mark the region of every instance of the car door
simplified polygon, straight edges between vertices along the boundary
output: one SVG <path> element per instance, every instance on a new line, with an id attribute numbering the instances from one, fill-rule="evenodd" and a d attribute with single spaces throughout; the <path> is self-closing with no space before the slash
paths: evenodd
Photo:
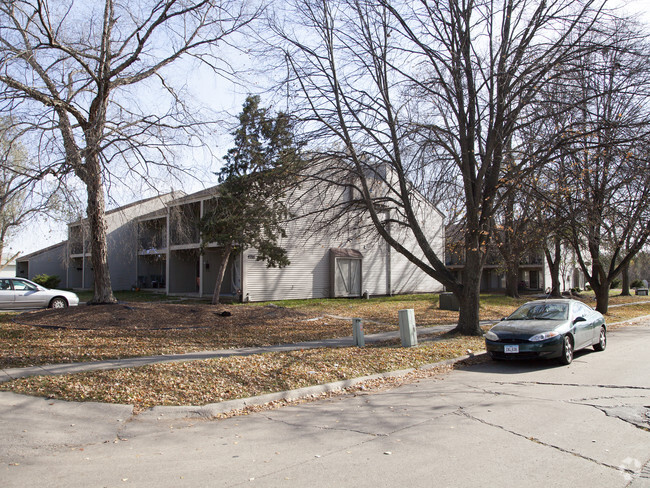
<path id="1" fill-rule="evenodd" d="M 590 324 L 591 330 L 591 344 L 594 344 L 598 342 L 600 338 L 600 332 L 601 326 L 605 323 L 601 319 L 602 315 L 590 307 L 587 307 L 588 311 L 587 318 Z"/>
<path id="2" fill-rule="evenodd" d="M 14 304 L 14 291 L 11 285 L 11 281 L 8 279 L 0 279 L 0 309 L 13 309 L 15 305 Z"/>
<path id="3" fill-rule="evenodd" d="M 575 334 L 575 349 L 586 347 L 593 343 L 593 323 L 590 319 L 591 314 L 590 309 L 583 304 L 578 302 L 573 304 L 573 319 L 575 327 L 574 336 Z"/>
<path id="4" fill-rule="evenodd" d="M 39 308 L 44 306 L 43 299 L 44 301 L 43 294 L 33 285 L 25 281 L 18 279 L 11 279 L 14 290 L 14 306 L 17 308 Z"/>

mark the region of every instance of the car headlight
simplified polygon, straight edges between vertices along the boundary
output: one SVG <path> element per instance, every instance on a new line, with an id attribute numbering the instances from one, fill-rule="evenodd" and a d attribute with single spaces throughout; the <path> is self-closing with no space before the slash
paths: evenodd
<path id="1" fill-rule="evenodd" d="M 533 336 L 529 339 L 529 341 L 534 342 L 542 341 L 555 337 L 559 335 L 558 332 L 552 331 L 548 331 L 550 332 L 545 332 L 537 334 Z"/>
<path id="2" fill-rule="evenodd" d="M 485 333 L 484 336 L 487 340 L 494 341 L 499 341 L 499 339 L 498 335 L 491 331 L 489 331 Z"/>

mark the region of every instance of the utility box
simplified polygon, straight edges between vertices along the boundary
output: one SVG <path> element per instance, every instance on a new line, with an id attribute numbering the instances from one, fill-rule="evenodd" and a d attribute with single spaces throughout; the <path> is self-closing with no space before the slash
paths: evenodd
<path id="1" fill-rule="evenodd" d="M 417 346 L 418 343 L 414 313 L 414 309 L 405 309 L 398 312 L 401 343 L 403 347 L 410 347 Z"/>
<path id="2" fill-rule="evenodd" d="M 365 341 L 362 323 L 362 319 L 358 318 L 353 318 L 353 339 L 355 346 L 360 347 L 365 347 Z"/>
<path id="3" fill-rule="evenodd" d="M 453 293 L 449 292 L 445 292 L 440 294 L 439 299 L 439 309 L 444 310 L 459 311 L 459 302 L 457 298 Z"/>

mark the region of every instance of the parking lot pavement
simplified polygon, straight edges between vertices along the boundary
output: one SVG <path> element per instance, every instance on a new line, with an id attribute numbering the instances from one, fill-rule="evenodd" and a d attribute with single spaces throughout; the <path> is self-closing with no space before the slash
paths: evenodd
<path id="1" fill-rule="evenodd" d="M 650 324 L 611 331 L 608 349 L 604 352 L 579 352 L 571 365 L 564 367 L 544 362 L 483 363 L 433 378 L 382 391 L 370 391 L 222 420 L 194 420 L 159 417 L 138 418 L 126 406 L 58 402 L 5 393 L 0 394 L 0 475 L 4 487 L 32 486 L 38 483 L 53 487 L 98 486 L 307 486 L 311 487 L 362 486 L 466 487 L 471 486 L 549 486 L 650 488 L 650 362 L 646 361 L 650 340 Z"/>

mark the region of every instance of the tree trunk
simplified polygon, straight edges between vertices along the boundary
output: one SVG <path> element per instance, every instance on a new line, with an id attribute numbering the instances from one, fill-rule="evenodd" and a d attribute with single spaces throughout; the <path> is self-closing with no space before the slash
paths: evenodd
<path id="1" fill-rule="evenodd" d="M 458 325 L 453 331 L 463 335 L 474 336 L 482 336 L 483 332 L 479 325 L 480 285 L 482 271 L 482 267 L 480 251 L 466 250 L 466 258 L 463 273 L 463 283 L 455 293 L 459 301 L 460 307 Z"/>
<path id="2" fill-rule="evenodd" d="M 212 299 L 212 304 L 215 305 L 220 303 L 220 292 L 222 285 L 223 280 L 230 255 L 232 251 L 233 247 L 231 242 L 224 247 L 223 252 L 222 258 L 217 271 L 215 286 Z"/>
<path id="3" fill-rule="evenodd" d="M 519 292 L 518 288 L 519 282 L 519 273 L 520 255 L 514 252 L 515 236 L 514 208 L 515 200 L 513 191 L 507 198 L 504 205 L 505 219 L 503 233 L 503 241 L 500 246 L 501 254 L 506 267 L 506 282 L 505 295 L 514 298 L 519 298 Z"/>
<path id="4" fill-rule="evenodd" d="M 518 267 L 519 259 L 517 258 L 516 260 L 512 260 L 508 259 L 506 262 L 506 296 L 514 298 L 520 298 L 518 284 L 519 286 L 519 271 Z"/>
<path id="5" fill-rule="evenodd" d="M 561 297 L 560 265 L 561 257 L 561 244 L 559 240 L 555 240 L 554 247 L 554 256 L 552 256 L 549 250 L 545 248 L 545 253 L 551 278 L 551 287 L 550 296 L 555 297 Z"/>
<path id="6" fill-rule="evenodd" d="M 625 265 L 622 269 L 621 275 L 622 279 L 622 289 L 621 296 L 629 296 L 631 295 L 630 288 L 629 269 L 629 265 Z"/>
<path id="7" fill-rule="evenodd" d="M 596 306 L 596 310 L 602 314 L 606 314 L 608 310 L 609 294 L 610 281 L 606 281 L 603 283 L 595 286 L 592 282 L 592 287 L 595 293 L 597 302 Z"/>
<path id="8" fill-rule="evenodd" d="M 91 264 L 93 269 L 94 281 L 94 295 L 89 304 L 110 304 L 118 302 L 113 295 L 108 263 L 108 259 L 105 214 L 105 204 L 103 186 L 101 179 L 101 172 L 99 168 L 99 162 L 89 156 L 86 159 L 86 166 L 90 168 L 86 173 L 85 181 L 87 189 L 87 213 L 90 229 Z"/>

